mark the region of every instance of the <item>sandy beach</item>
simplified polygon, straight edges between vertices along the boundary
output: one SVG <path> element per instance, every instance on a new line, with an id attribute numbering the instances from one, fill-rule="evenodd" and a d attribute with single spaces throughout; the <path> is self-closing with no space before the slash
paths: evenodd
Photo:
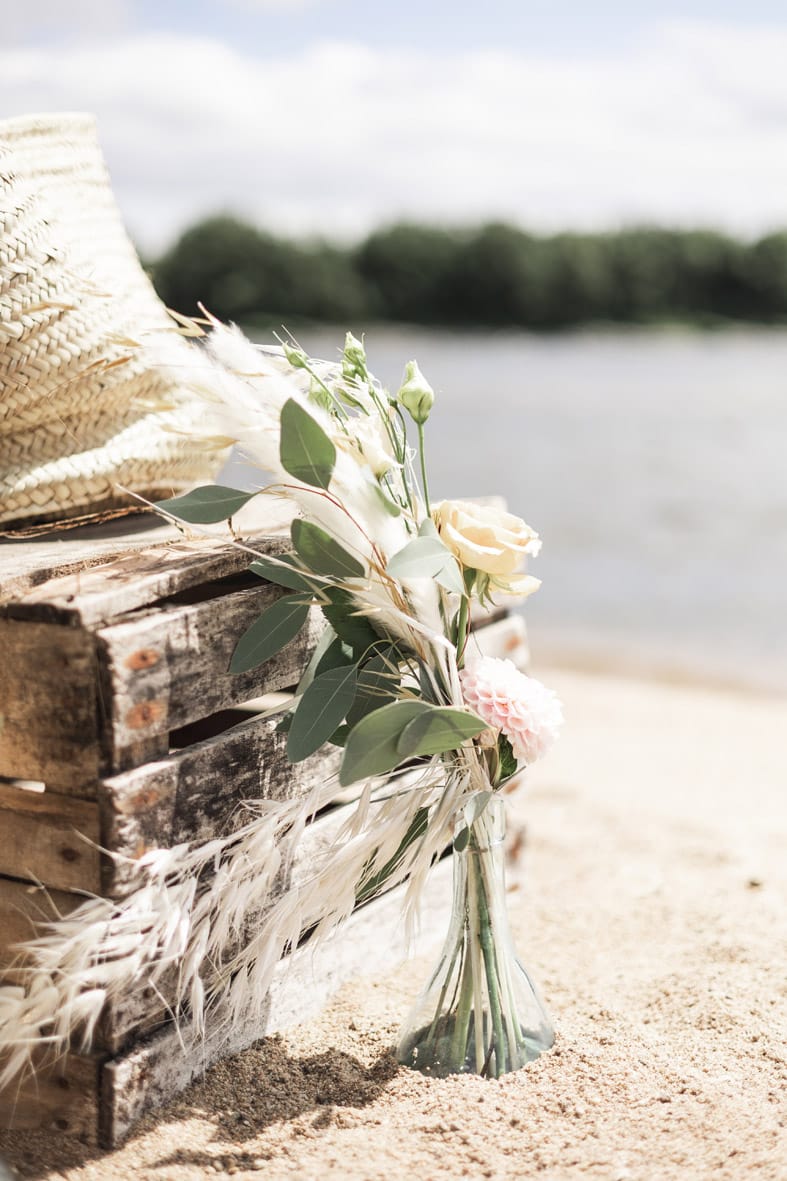
<path id="1" fill-rule="evenodd" d="M 108 1156 L 64 1138 L 1 1134 L 0 1149 L 23 1177 L 95 1181 L 127 1177 L 173 1181 L 218 1176 L 315 1179 L 330 1176 L 365 1181 L 467 1177 L 677 1181 L 787 1178 L 787 803 L 784 743 L 787 703 L 783 698 L 651 683 L 559 670 L 538 671 L 564 698 L 567 723 L 563 740 L 512 801 L 510 827 L 518 852 L 509 902 L 520 954 L 540 985 L 559 1032 L 555 1049 L 524 1070 L 494 1083 L 468 1076 L 436 1081 L 397 1067 L 390 1051 L 397 1027 L 438 952 L 437 947 L 391 974 L 367 977 L 346 987 L 320 1017 L 222 1064 L 170 1107 L 149 1118 L 128 1145 Z"/>

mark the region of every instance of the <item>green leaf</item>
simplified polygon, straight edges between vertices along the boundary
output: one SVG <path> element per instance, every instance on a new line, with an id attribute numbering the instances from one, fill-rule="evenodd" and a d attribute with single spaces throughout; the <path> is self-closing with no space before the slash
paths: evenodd
<path id="1" fill-rule="evenodd" d="M 351 595 L 341 588 L 332 588 L 326 592 L 331 602 L 322 605 L 323 615 L 339 637 L 352 648 L 356 661 L 368 655 L 369 649 L 380 643 L 381 639 L 367 618 L 362 614 L 356 614 L 358 607 Z"/>
<path id="2" fill-rule="evenodd" d="M 435 581 L 437 582 L 447 590 L 460 595 L 465 595 L 465 586 L 459 566 L 454 557 L 450 556 L 444 567 L 435 575 Z"/>
<path id="3" fill-rule="evenodd" d="M 501 732 L 498 737 L 497 745 L 498 749 L 499 768 L 498 775 L 498 782 L 502 782 L 508 779 L 515 774 L 518 768 L 518 762 L 510 742 L 508 738 Z"/>
<path id="4" fill-rule="evenodd" d="M 303 564 L 317 574 L 336 578 L 363 577 L 365 573 L 363 565 L 351 555 L 322 528 L 308 521 L 297 519 L 292 522 L 291 535 L 293 544 Z"/>
<path id="5" fill-rule="evenodd" d="M 289 399 L 282 409 L 280 419 L 280 460 L 285 470 L 296 479 L 312 486 L 327 489 L 331 479 L 336 459 L 336 450 L 331 440 L 316 420 L 295 399 Z"/>
<path id="6" fill-rule="evenodd" d="M 395 518 L 401 516 L 401 509 L 399 505 L 394 502 L 386 492 L 379 484 L 374 486 L 382 507 L 387 514 Z"/>
<path id="7" fill-rule="evenodd" d="M 440 754 L 460 747 L 464 741 L 477 735 L 487 728 L 487 723 L 475 715 L 455 708 L 427 706 L 427 711 L 411 720 L 402 732 L 397 744 L 397 750 L 402 758 Z"/>
<path id="8" fill-rule="evenodd" d="M 184 495 L 157 502 L 156 507 L 183 521 L 198 524 L 213 524 L 229 519 L 239 511 L 256 493 L 245 492 L 221 485 L 210 485 L 197 488 Z"/>
<path id="9" fill-rule="evenodd" d="M 420 714 L 430 709 L 429 705 L 417 700 L 398 701 L 382 707 L 361 720 L 351 731 L 346 746 L 339 777 L 341 786 L 347 786 L 361 779 L 391 771 L 405 760 L 396 747 L 404 728 Z"/>
<path id="10" fill-rule="evenodd" d="M 350 732 L 350 726 L 346 724 L 341 724 L 329 738 L 329 742 L 333 745 L 341 747 L 345 745 Z"/>
<path id="11" fill-rule="evenodd" d="M 323 656 L 336 638 L 335 634 L 330 626 L 326 626 L 319 637 L 301 677 L 296 689 L 296 695 L 301 696 L 317 674 Z"/>
<path id="12" fill-rule="evenodd" d="M 426 536 L 414 538 L 390 559 L 387 566 L 388 573 L 397 578 L 427 577 L 432 578 L 441 571 L 452 557 L 450 553 L 440 540 L 433 537 Z"/>
<path id="13" fill-rule="evenodd" d="M 454 851 L 461 852 L 469 845 L 472 826 L 480 817 L 493 797 L 494 792 L 482 791 L 473 795 L 463 809 L 465 825 L 456 835 L 453 842 Z"/>
<path id="14" fill-rule="evenodd" d="M 328 740 L 345 717 L 354 700 L 357 680 L 357 670 L 355 665 L 329 669 L 315 678 L 304 694 L 295 712 L 288 736 L 287 752 L 290 762 L 295 763 L 303 760 L 316 751 Z"/>
<path id="15" fill-rule="evenodd" d="M 322 653 L 315 669 L 315 677 L 332 669 L 353 665 L 357 663 L 353 658 L 352 648 L 336 636 Z M 327 628 L 328 633 L 333 633 L 333 628 Z"/>
<path id="16" fill-rule="evenodd" d="M 387 880 L 400 864 L 408 847 L 425 833 L 428 823 L 429 809 L 424 807 L 418 809 L 395 853 L 376 874 L 368 878 L 362 878 L 356 897 L 358 903 L 365 901 L 380 890 Z"/>
<path id="17" fill-rule="evenodd" d="M 438 538 L 439 534 L 438 530 L 432 518 L 427 516 L 422 522 L 419 528 L 419 536 L 426 537 Z"/>
<path id="18" fill-rule="evenodd" d="M 299 569 L 296 554 L 283 554 L 276 559 L 265 556 L 258 559 L 251 563 L 249 570 L 260 577 L 274 584 L 294 590 L 313 593 L 319 584 L 309 579 L 307 574 Z"/>
<path id="19" fill-rule="evenodd" d="M 494 793 L 489 791 L 481 791 L 472 796 L 464 808 L 463 811 L 466 824 L 471 827 L 480 817 L 493 797 Z"/>
<path id="20" fill-rule="evenodd" d="M 297 635 L 306 621 L 310 604 L 300 596 L 290 595 L 280 599 L 260 615 L 241 637 L 234 651 L 230 666 L 230 673 L 240 673 L 250 670 L 272 657 Z"/>
<path id="21" fill-rule="evenodd" d="M 461 852 L 465 850 L 469 842 L 470 836 L 469 828 L 465 826 L 455 835 L 453 842 L 453 847 L 456 852 Z"/>
<path id="22" fill-rule="evenodd" d="M 458 564 L 454 556 L 434 533 L 428 532 L 414 539 L 390 559 L 387 567 L 388 573 L 398 578 L 428 577 L 433 578 L 446 589 L 460 595 L 464 593 L 464 585 Z M 421 527 L 422 531 L 427 522 L 423 522 Z"/>
<path id="23" fill-rule="evenodd" d="M 391 671 L 391 661 L 382 654 L 373 657 L 359 673 L 355 700 L 347 716 L 347 721 L 351 727 L 357 724 L 362 718 L 389 703 L 395 698 L 399 683 L 399 675 Z"/>

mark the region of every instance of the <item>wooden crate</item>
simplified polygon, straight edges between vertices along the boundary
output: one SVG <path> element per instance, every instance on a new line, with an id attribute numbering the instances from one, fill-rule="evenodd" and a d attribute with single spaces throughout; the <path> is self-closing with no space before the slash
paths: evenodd
<path id="1" fill-rule="evenodd" d="M 235 641 L 248 624 L 282 592 L 245 571 L 250 557 L 225 535 L 189 540 L 173 528 L 144 518 L 132 525 L 96 526 L 33 541 L 0 541 L 0 974 L 13 979 L 14 945 L 31 937 L 36 919 L 70 912 L 88 892 L 119 899 L 131 887 L 133 872 L 99 852 L 100 847 L 134 860 L 150 849 L 229 832 L 245 798 L 292 799 L 337 767 L 338 753 L 330 746 L 296 767 L 288 764 L 275 720 L 262 716 L 260 697 L 293 687 L 321 627 L 320 615 L 271 662 L 237 677 L 226 672 Z M 211 1034 L 187 1055 L 157 992 L 105 1012 L 94 1056 L 71 1055 L 0 1096 L 0 1126 L 58 1128 L 112 1146 L 123 1140 L 141 1114 L 176 1094 L 220 1055 L 233 1052 L 316 1011 L 339 985 L 368 966 L 371 946 L 380 970 L 403 955 L 399 893 L 395 891 L 358 909 L 341 936 L 313 955 L 306 946 L 283 962 L 266 1005 L 266 1015 L 235 1028 L 229 1041 Z M 483 650 L 524 663 L 526 650 L 522 620 L 502 614 L 484 619 L 479 635 Z M 302 843 L 295 874 L 342 823 L 342 807 L 315 818 Z M 440 925 L 448 905 L 448 866 L 436 872 L 423 934 Z M 261 552 L 279 552 L 288 546 L 283 520 L 256 527 L 245 540 Z"/>

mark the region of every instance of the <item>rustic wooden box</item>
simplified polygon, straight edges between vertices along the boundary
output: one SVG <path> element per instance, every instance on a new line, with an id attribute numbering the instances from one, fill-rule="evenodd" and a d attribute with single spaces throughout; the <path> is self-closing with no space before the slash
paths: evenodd
<path id="1" fill-rule="evenodd" d="M 284 798 L 302 792 L 337 766 L 338 755 L 330 746 L 297 767 L 288 765 L 275 720 L 262 716 L 259 698 L 293 687 L 321 627 L 320 616 L 271 662 L 238 677 L 227 672 L 236 638 L 281 591 L 247 573 L 249 555 L 222 534 L 190 540 L 173 528 L 145 518 L 134 525 L 95 526 L 31 541 L 0 541 L 0 978 L 13 975 L 14 945 L 32 937 L 34 921 L 75 908 L 86 892 L 121 898 L 133 874 L 99 852 L 100 847 L 133 859 L 150 849 L 229 832 L 244 798 Z M 368 965 L 372 944 L 381 969 L 401 956 L 404 947 L 398 927 L 399 899 L 395 891 L 360 908 L 341 937 L 315 956 L 297 952 L 270 992 L 264 1025 L 257 1018 L 234 1030 L 229 1042 L 210 1036 L 188 1055 L 160 997 L 152 992 L 142 1005 L 119 1005 L 104 1014 L 97 1053 L 90 1057 L 70 1056 L 0 1096 L 0 1127 L 54 1127 L 114 1146 L 140 1116 L 182 1089 L 219 1055 L 233 1052 L 314 1012 L 340 984 Z M 480 640 L 485 651 L 524 662 L 526 650 L 522 620 L 502 614 L 485 619 Z M 342 822 L 341 805 L 312 823 L 299 853 L 303 865 Z M 253 531 L 244 541 L 262 553 L 287 548 L 283 520 Z M 447 904 L 448 866 L 438 868 L 429 906 L 437 922 Z"/>

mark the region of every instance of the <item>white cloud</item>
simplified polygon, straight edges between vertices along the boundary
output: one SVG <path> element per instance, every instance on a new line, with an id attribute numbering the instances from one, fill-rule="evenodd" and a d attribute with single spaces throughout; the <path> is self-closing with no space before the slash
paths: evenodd
<path id="1" fill-rule="evenodd" d="M 3 5 L 2 18 L 2 42 L 7 45 L 57 33 L 58 36 L 113 33 L 125 25 L 130 16 L 130 0 L 44 0 L 17 0 Z"/>
<path id="2" fill-rule="evenodd" d="M 296 9 L 300 10 L 307 7 L 313 7 L 324 2 L 324 0 L 227 0 L 232 7 L 242 9 L 246 11 L 267 11 Z"/>
<path id="3" fill-rule="evenodd" d="M 631 219 L 711 222 L 751 231 L 787 222 L 787 25 L 762 31 L 718 25 L 667 26 L 627 55 L 575 60 L 512 51 L 447 53 L 439 57 L 329 43 L 285 59 L 258 61 L 215 40 L 161 35 L 142 36 L 66 52 L 43 49 L 0 50 L 0 109 L 10 114 L 49 109 L 95 109 L 119 199 L 134 233 L 147 249 L 157 249 L 190 219 L 220 208 L 232 208 L 280 230 L 358 235 L 379 221 L 404 216 L 457 221 L 499 216 L 541 227 L 608 224 Z"/>

